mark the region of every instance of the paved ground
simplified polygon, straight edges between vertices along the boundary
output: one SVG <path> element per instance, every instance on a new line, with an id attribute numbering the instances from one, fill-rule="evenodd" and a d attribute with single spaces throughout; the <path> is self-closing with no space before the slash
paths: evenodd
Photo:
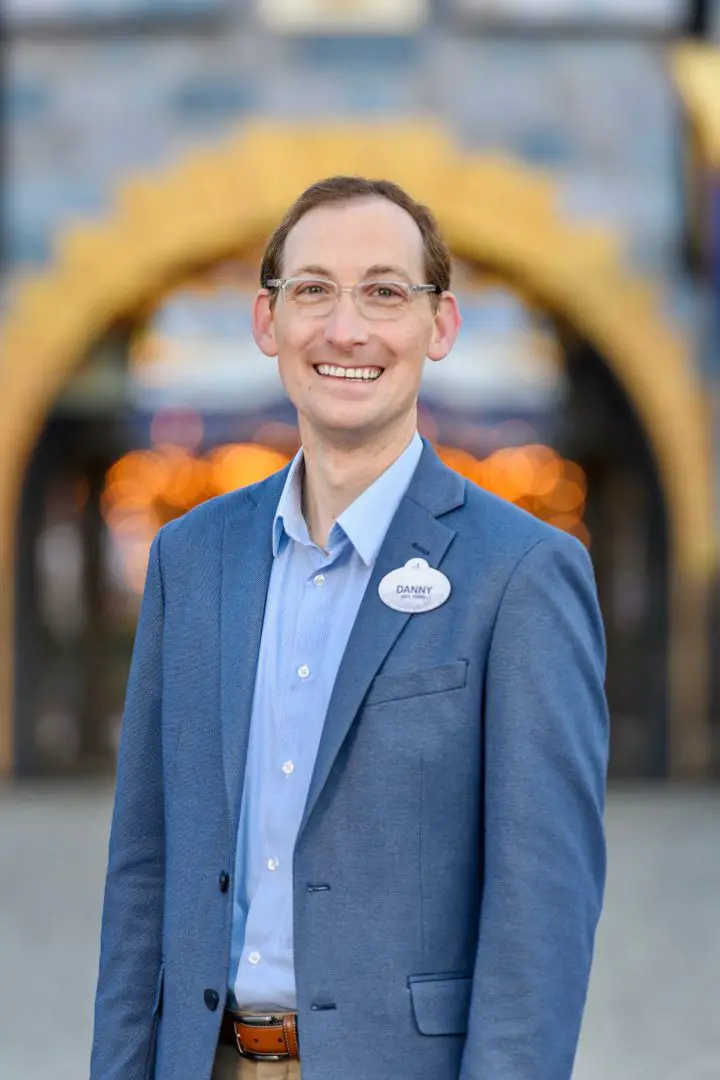
<path id="1" fill-rule="evenodd" d="M 608 894 L 575 1080 L 720 1080 L 720 791 L 655 790 L 619 790 L 611 796 L 608 814 L 610 865 Z M 111 794 L 105 786 L 0 788 L 0 1080 L 82 1080 L 86 1078 L 102 884 Z"/>

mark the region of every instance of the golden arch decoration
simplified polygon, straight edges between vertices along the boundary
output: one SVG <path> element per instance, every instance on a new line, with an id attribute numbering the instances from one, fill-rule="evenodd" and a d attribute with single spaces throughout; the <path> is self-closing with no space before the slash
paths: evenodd
<path id="1" fill-rule="evenodd" d="M 20 285 L 0 335 L 0 463 L 0 573 L 5 584 L 0 601 L 0 774 L 10 772 L 12 760 L 11 687 L 13 635 L 13 532 L 24 470 L 40 426 L 59 391 L 88 349 L 116 320 L 133 314 L 185 275 L 249 248 L 267 234 L 299 191 L 320 177 L 339 172 L 391 176 L 435 209 L 453 251 L 526 289 L 538 302 L 560 315 L 600 350 L 632 403 L 653 447 L 669 510 L 672 554 L 670 677 L 671 709 L 671 770 L 677 775 L 703 772 L 707 758 L 704 698 L 706 679 L 703 596 L 714 558 L 708 416 L 688 346 L 663 320 L 654 291 L 622 269 L 616 242 L 606 232 L 569 225 L 557 214 L 550 180 L 513 161 L 490 156 L 462 156 L 450 140 L 432 126 L 376 126 L 292 127 L 258 123 L 245 129 L 243 136 L 214 150 L 194 153 L 175 168 L 123 184 L 108 220 L 72 229 L 58 242 L 56 262 L 48 271 Z"/>
<path id="2" fill-rule="evenodd" d="M 704 164 L 714 169 L 720 169 L 720 111 L 717 106 L 720 99 L 720 48 L 711 45 L 686 42 L 676 48 L 671 55 L 671 70 L 685 110 L 689 118 L 699 154 Z"/>
<path id="3" fill-rule="evenodd" d="M 670 67 L 679 95 L 686 121 L 686 136 L 684 142 L 684 179 L 686 207 L 690 238 L 694 255 L 703 263 L 711 243 L 713 211 L 713 194 L 712 171 L 716 174 L 715 187 L 720 175 L 720 48 L 705 43 L 683 42 L 671 52 Z"/>

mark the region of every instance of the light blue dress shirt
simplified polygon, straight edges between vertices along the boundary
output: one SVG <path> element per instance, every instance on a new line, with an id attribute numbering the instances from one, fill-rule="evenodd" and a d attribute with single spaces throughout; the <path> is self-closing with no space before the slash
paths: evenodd
<path id="1" fill-rule="evenodd" d="M 312 542 L 302 512 L 302 449 L 291 465 L 273 523 L 273 563 L 268 589 L 254 696 L 235 865 L 230 976 L 230 1001 L 245 1009 L 296 1009 L 293 943 L 293 850 L 304 810 L 324 722 L 338 669 L 374 564 L 391 521 L 407 489 L 422 452 L 422 441 L 417 433 L 402 455 L 340 515 L 329 533 L 327 551 Z"/>

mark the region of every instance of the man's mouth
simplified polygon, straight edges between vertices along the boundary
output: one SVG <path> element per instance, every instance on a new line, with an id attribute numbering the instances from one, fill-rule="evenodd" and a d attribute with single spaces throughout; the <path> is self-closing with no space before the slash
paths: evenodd
<path id="1" fill-rule="evenodd" d="M 382 373 L 383 369 L 375 367 L 343 367 L 335 365 L 323 364 L 315 365 L 315 370 L 322 376 L 326 377 L 370 382 L 378 379 Z"/>

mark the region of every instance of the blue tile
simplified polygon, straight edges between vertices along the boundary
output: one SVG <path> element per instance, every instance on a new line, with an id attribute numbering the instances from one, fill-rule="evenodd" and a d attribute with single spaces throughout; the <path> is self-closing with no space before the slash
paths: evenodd
<path id="1" fill-rule="evenodd" d="M 97 184 L 69 176 L 55 176 L 35 175 L 23 171 L 23 173 L 10 174 L 6 182 L 5 198 L 6 214 L 11 219 L 34 221 L 52 224 L 64 217 L 73 218 L 95 216 L 106 209 L 107 201 L 105 195 Z"/>
<path id="2" fill-rule="evenodd" d="M 419 36 L 397 35 L 313 35 L 292 41 L 290 51 L 293 61 L 313 67 L 328 67 L 345 69 L 354 67 L 365 69 L 388 68 L 396 70 L 400 67 L 406 68 L 415 64 L 422 55 L 423 43 Z"/>
<path id="3" fill-rule="evenodd" d="M 391 74 L 381 80 L 375 79 L 368 80 L 357 73 L 351 73 L 344 78 L 337 77 L 334 81 L 334 89 L 340 104 L 354 113 L 383 118 L 390 114 L 395 114 L 402 110 L 407 110 L 412 104 L 412 95 L 408 91 L 407 80 Z"/>
<path id="4" fill-rule="evenodd" d="M 136 0 L 135 7 L 144 14 L 151 17 L 157 15 L 200 15 L 226 11 L 230 6 L 229 0 L 148 0 Z"/>
<path id="5" fill-rule="evenodd" d="M 4 239 L 4 257 L 11 272 L 20 267 L 40 267 L 48 263 L 52 255 L 52 247 L 51 238 L 47 231 L 40 229 L 34 229 L 30 226 L 21 227 L 18 223 L 10 222 L 7 227 Z"/>
<path id="6" fill-rule="evenodd" d="M 251 110 L 257 107 L 257 91 L 247 83 L 231 79 L 211 79 L 203 78 L 186 84 L 172 95 L 169 103 L 172 111 L 190 117 L 202 117 L 224 115 Z"/>
<path id="7" fill-rule="evenodd" d="M 48 177 L 24 173 L 10 178 L 6 186 L 4 207 L 6 254 L 9 264 L 43 264 L 51 256 L 55 234 L 79 221 L 98 220 L 107 209 L 106 200 L 97 186 L 67 178 Z"/>
<path id="8" fill-rule="evenodd" d="M 9 80 L 0 98 L 7 118 L 10 122 L 17 121 L 34 121 L 46 114 L 52 106 L 53 96 L 49 87 L 45 83 L 22 80 L 16 82 Z"/>
<path id="9" fill-rule="evenodd" d="M 204 17 L 227 11 L 230 0 L 118 0 L 109 6 L 105 0 L 65 0 L 60 10 L 52 11 L 45 7 L 37 12 L 33 12 L 31 3 L 12 13 L 10 17 L 11 22 L 24 25 L 51 23 L 71 26 L 75 23 L 103 23 L 126 19 L 141 22 L 163 18 L 189 18 Z"/>
<path id="10" fill-rule="evenodd" d="M 522 136 L 516 145 L 516 152 L 528 162 L 535 165 L 550 166 L 565 165 L 574 157 L 576 152 L 571 135 L 558 130 L 538 129 Z"/>

